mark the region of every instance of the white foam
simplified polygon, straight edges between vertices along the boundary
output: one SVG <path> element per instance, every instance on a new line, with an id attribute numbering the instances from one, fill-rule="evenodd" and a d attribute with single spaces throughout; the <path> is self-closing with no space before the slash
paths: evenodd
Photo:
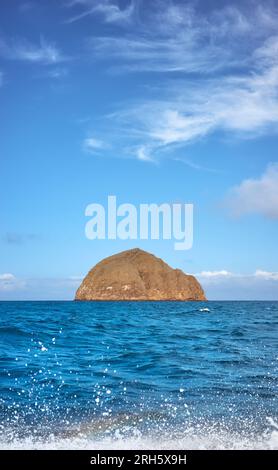
<path id="1" fill-rule="evenodd" d="M 189 428 L 183 436 L 179 438 L 163 436 L 161 438 L 147 437 L 138 430 L 134 428 L 130 436 L 124 435 L 120 429 L 115 431 L 112 436 L 97 438 L 89 434 L 81 433 L 73 437 L 63 438 L 52 436 L 47 439 L 43 438 L 40 439 L 36 438 L 14 439 L 13 441 L 0 441 L 0 450 L 8 450 L 15 449 L 19 450 L 28 449 L 79 450 L 77 449 L 92 450 L 107 450 L 111 449 L 118 450 L 124 449 L 143 450 L 149 449 L 160 450 L 166 449 L 181 450 L 252 450 L 256 449 L 261 450 L 278 450 L 278 426 L 271 417 L 269 423 L 274 430 L 268 429 L 260 435 L 251 435 L 228 432 L 215 432 L 212 428 L 201 431 Z"/>

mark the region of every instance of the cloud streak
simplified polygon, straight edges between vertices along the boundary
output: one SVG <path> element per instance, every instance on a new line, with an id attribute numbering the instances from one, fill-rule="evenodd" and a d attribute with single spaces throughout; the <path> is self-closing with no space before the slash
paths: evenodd
<path id="1" fill-rule="evenodd" d="M 78 7 L 79 12 L 67 19 L 65 23 L 73 23 L 81 20 L 87 17 L 94 16 L 100 16 L 105 23 L 115 23 L 122 24 L 131 22 L 136 8 L 136 4 L 135 0 L 130 2 L 131 3 L 125 7 L 127 8 L 120 8 L 117 2 L 112 2 L 108 0 L 71 0 L 67 5 L 68 7 L 77 9 Z"/>

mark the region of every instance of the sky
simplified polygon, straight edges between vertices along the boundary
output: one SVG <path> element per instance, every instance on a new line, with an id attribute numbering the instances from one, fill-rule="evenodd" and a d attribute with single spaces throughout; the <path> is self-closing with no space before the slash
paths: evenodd
<path id="1" fill-rule="evenodd" d="M 126 249 L 139 247 L 161 257 L 172 266 L 197 276 L 204 288 L 209 299 L 278 300 L 278 3 L 270 0 L 213 1 L 159 0 L 51 0 L 29 1 L 11 0 L 0 5 L 0 300 L 71 300 L 84 275 L 102 258 Z M 118 203 L 188 203 L 194 204 L 194 242 L 191 250 L 175 251 L 173 240 L 88 240 L 85 236 L 85 208 L 91 203 L 107 204 L 108 195 L 116 195 Z"/>

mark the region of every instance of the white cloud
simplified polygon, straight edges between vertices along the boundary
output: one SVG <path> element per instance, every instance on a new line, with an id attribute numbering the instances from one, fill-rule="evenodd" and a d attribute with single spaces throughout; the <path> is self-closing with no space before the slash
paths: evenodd
<path id="1" fill-rule="evenodd" d="M 248 274 L 236 273 L 224 269 L 217 271 L 206 271 L 195 274 L 205 291 L 208 299 L 213 300 L 278 300 L 278 272 L 269 272 L 264 270 L 258 269 L 253 273 Z"/>
<path id="2" fill-rule="evenodd" d="M 9 273 L 3 273 L 5 274 L 0 274 L 0 292 L 14 291 L 23 288 L 25 284 L 25 282 L 16 278 L 13 274 Z"/>
<path id="3" fill-rule="evenodd" d="M 132 103 L 122 104 L 120 110 L 113 113 L 112 120 L 106 122 L 110 129 L 109 133 L 111 144 L 117 145 L 117 135 L 125 136 L 127 143 L 125 148 L 122 140 L 119 154 L 130 152 L 131 156 L 147 161 L 154 161 L 165 155 L 176 146 L 184 146 L 215 132 L 219 131 L 239 137 L 254 137 L 266 133 L 276 133 L 278 129 L 278 39 L 277 32 L 278 10 L 265 3 L 253 7 L 252 14 L 244 6 L 236 7 L 231 6 L 215 10 L 207 15 L 199 12 L 193 4 L 168 1 L 156 1 L 145 9 L 135 2 L 137 14 L 132 17 L 133 24 L 129 26 L 124 34 L 111 34 L 104 37 L 93 36 L 87 43 L 94 60 L 112 58 L 118 71 L 129 72 L 136 71 L 158 73 L 158 85 L 152 85 L 151 99 L 146 99 L 147 91 L 142 99 Z M 75 0 L 73 4 L 92 5 L 95 9 L 95 1 Z M 100 4 L 108 8 L 117 8 L 116 3 L 106 1 Z M 179 72 L 176 76 L 170 74 Z"/>
<path id="4" fill-rule="evenodd" d="M 84 140 L 83 145 L 84 150 L 91 152 L 93 152 L 104 149 L 106 148 L 106 144 L 102 140 L 94 138 L 95 137 L 89 137 Z"/>
<path id="5" fill-rule="evenodd" d="M 174 157 L 174 160 L 179 162 L 189 167 L 190 168 L 200 171 L 208 172 L 213 173 L 221 173 L 221 171 L 217 169 L 213 168 L 210 168 L 196 163 L 190 160 L 186 157 L 181 158 L 179 157 Z"/>
<path id="6" fill-rule="evenodd" d="M 135 9 L 135 0 L 130 2 L 131 3 L 125 7 L 127 8 L 120 8 L 117 3 L 109 0 L 72 0 L 66 5 L 69 7 L 73 7 L 77 8 L 82 11 L 67 19 L 66 23 L 72 23 L 81 20 L 86 17 L 91 16 L 97 15 L 101 16 L 104 22 L 109 23 L 119 23 L 121 24 L 130 22 L 134 13 Z"/>
<path id="7" fill-rule="evenodd" d="M 217 271 L 203 271 L 195 275 L 201 278 L 213 278 L 226 277 L 230 277 L 234 275 L 234 274 L 226 270 L 221 270 Z"/>
<path id="8" fill-rule="evenodd" d="M 192 114 L 190 115 L 182 115 L 182 113 L 176 109 L 165 109 L 162 115 L 160 122 L 156 120 L 157 124 L 153 123 L 153 127 L 151 129 L 150 136 L 163 145 L 181 142 L 185 142 L 208 132 L 212 125 L 212 118 L 209 116 L 200 116 Z"/>
<path id="9" fill-rule="evenodd" d="M 210 74 L 214 71 L 227 67 L 232 67 L 246 65 L 250 62 L 250 52 L 254 46 L 253 39 L 258 43 L 273 34 L 277 34 L 277 24 L 266 22 L 260 6 L 253 8 L 252 15 L 246 10 L 231 6 L 220 9 L 215 9 L 206 15 L 201 13 L 189 3 L 176 4 L 170 0 L 157 1 L 145 8 L 137 1 L 137 9 L 132 2 L 126 10 L 122 10 L 122 14 L 128 10 L 139 11 L 138 15 L 128 16 L 133 22 L 126 35 L 108 35 L 101 37 L 92 37 L 88 44 L 92 52 L 102 58 L 109 56 L 118 58 L 116 67 L 131 71 L 196 72 L 200 71 Z M 107 0 L 99 4 L 99 9 L 118 11 L 118 7 L 113 3 Z M 264 9 L 265 15 L 271 15 L 278 20 L 277 11 L 269 8 L 265 4 Z M 96 13 L 96 7 L 90 8 L 90 14 Z M 86 0 L 86 4 L 96 3 Z M 242 41 L 247 41 L 243 46 Z"/>
<path id="10" fill-rule="evenodd" d="M 10 281 L 15 279 L 15 276 L 13 274 L 9 273 L 3 273 L 5 274 L 0 274 L 0 281 Z"/>
<path id="11" fill-rule="evenodd" d="M 2 38 L 0 38 L 0 56 L 1 56 L 7 59 L 24 61 L 33 63 L 52 64 L 57 64 L 67 59 L 58 48 L 55 44 L 49 42 L 42 37 L 41 36 L 39 43 L 35 44 L 23 39 L 14 40 L 8 43 Z"/>
<path id="12" fill-rule="evenodd" d="M 249 214 L 260 214 L 268 218 L 274 219 L 278 219 L 278 163 L 274 163 L 269 165 L 263 175 L 257 179 L 246 179 L 238 186 L 231 190 L 226 202 L 227 205 L 230 209 L 233 215 L 238 216 Z"/>
<path id="13" fill-rule="evenodd" d="M 228 133 L 232 132 L 240 137 L 246 135 L 250 137 L 255 137 L 259 134 L 267 132 L 277 132 L 278 128 L 278 65 L 243 77 L 231 77 L 197 80 L 193 83 L 189 81 L 183 83 L 184 89 L 179 85 L 168 83 L 167 92 L 162 91 L 160 95 L 166 94 L 165 99 L 145 102 L 113 114 L 114 121 L 120 125 L 131 126 L 138 131 L 139 145 L 149 146 L 154 155 L 148 154 L 151 159 L 173 145 L 184 145 L 192 142 L 218 130 Z"/>
<path id="14" fill-rule="evenodd" d="M 76 291 L 80 284 L 84 276 L 71 276 L 67 278 L 32 278 L 20 279 L 11 274 L 2 274 L 0 277 L 0 300 L 54 300 L 52 299 L 62 300 L 67 299 L 72 300 Z"/>
<path id="15" fill-rule="evenodd" d="M 149 152 L 147 147 L 145 146 L 140 146 L 137 150 L 137 156 L 139 160 L 144 161 L 152 161 L 152 159 L 149 155 Z"/>
<path id="16" fill-rule="evenodd" d="M 278 281 L 278 272 L 270 272 L 258 269 L 257 269 L 254 274 L 255 276 L 256 277 L 261 279 L 268 280 Z"/>

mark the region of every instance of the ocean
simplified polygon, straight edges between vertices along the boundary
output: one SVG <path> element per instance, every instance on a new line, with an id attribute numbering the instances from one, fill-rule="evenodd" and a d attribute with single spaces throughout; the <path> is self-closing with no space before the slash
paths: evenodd
<path id="1" fill-rule="evenodd" d="M 0 449 L 278 449 L 278 403 L 277 394 L 278 372 L 278 302 L 0 302 Z"/>

